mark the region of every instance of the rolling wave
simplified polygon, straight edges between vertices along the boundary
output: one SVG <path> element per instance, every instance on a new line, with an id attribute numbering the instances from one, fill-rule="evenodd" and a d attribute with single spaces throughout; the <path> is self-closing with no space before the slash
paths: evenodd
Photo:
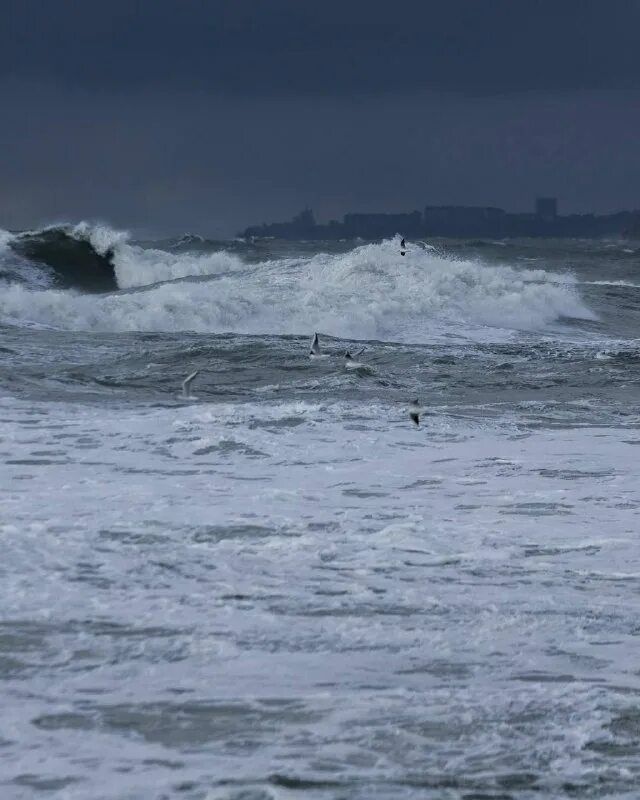
<path id="1" fill-rule="evenodd" d="M 114 264 L 115 248 L 118 240 L 114 237 L 101 235 L 101 228 L 82 225 L 74 226 L 52 226 L 40 230 L 23 232 L 9 238 L 5 237 L 5 243 L 17 254 L 27 260 L 43 266 L 49 270 L 53 284 L 66 288 L 76 288 L 92 292 L 111 291 L 118 288 Z"/>
<path id="2" fill-rule="evenodd" d="M 139 246 L 131 242 L 128 233 L 113 230 L 107 226 L 82 222 L 76 225 L 58 225 L 16 234 L 0 231 L 0 245 L 22 258 L 31 269 L 14 269 L 9 276 L 32 288 L 42 288 L 43 275 L 54 288 L 74 289 L 86 292 L 107 292 L 174 280 L 181 277 L 215 274 L 242 267 L 243 263 L 239 257 L 224 251 L 200 253 L 188 252 L 176 252 Z M 39 266 L 40 272 L 33 272 Z"/>
<path id="3" fill-rule="evenodd" d="M 580 298 L 574 278 L 544 271 L 485 265 L 473 260 L 451 259 L 432 250 L 414 247 L 400 260 L 397 241 L 363 245 L 347 252 L 270 260 L 250 265 L 226 251 L 204 254 L 174 253 L 130 245 L 125 238 L 99 237 L 93 230 L 95 252 L 110 255 L 119 288 L 129 290 L 97 297 L 53 289 L 34 291 L 18 284 L 7 287 L 0 299 L 0 318 L 15 325 L 25 320 L 63 329 L 101 331 L 180 331 L 282 334 L 305 334 L 314 329 L 337 337 L 421 342 L 432 340 L 436 334 L 481 337 L 486 329 L 538 330 L 564 317 L 592 320 L 594 316 Z"/>

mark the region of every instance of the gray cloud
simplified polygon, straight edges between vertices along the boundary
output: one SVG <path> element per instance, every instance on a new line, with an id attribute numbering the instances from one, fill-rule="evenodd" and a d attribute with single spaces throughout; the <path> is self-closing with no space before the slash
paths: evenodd
<path id="1" fill-rule="evenodd" d="M 0 87 L 0 104 L 13 108 L 12 123 L 0 135 L 4 157 L 0 163 L 0 217 L 4 225 L 25 226 L 35 221 L 103 217 L 119 225 L 156 232 L 194 230 L 227 235 L 249 223 L 278 219 L 310 203 L 324 219 L 352 210 L 421 208 L 425 202 L 494 204 L 526 210 L 536 193 L 558 193 L 565 209 L 581 211 L 637 206 L 640 164 L 635 132 L 640 128 L 640 106 L 629 92 L 589 92 L 470 99 L 431 93 L 406 98 L 384 97 L 356 101 L 327 98 L 215 99 L 201 93 L 168 94 L 160 92 L 101 93 L 17 84 Z"/>
<path id="2" fill-rule="evenodd" d="M 308 0 L 154 0 L 153 4 L 132 0 L 50 0 L 4 0 L 8 8 L 0 28 L 0 68 L 5 74 L 51 79 L 75 86 L 114 88 L 137 86 L 187 86 L 218 94 L 248 95 L 301 94 L 341 95 L 439 90 L 489 94 L 527 90 L 577 89 L 637 85 L 640 78 L 640 56 L 636 41 L 640 14 L 639 0 L 393 0 Z"/>
<path id="3" fill-rule="evenodd" d="M 640 120 L 636 31 L 640 3 L 626 0 L 447 2 L 303 3 L 291 0 L 208 2 L 204 0 L 86 2 L 10 0 L 0 35 L 0 104 L 5 116 L 0 131 L 0 227 L 21 227 L 65 219 L 101 218 L 143 233 L 176 233 L 187 230 L 227 236 L 248 224 L 285 218 L 309 202 L 323 221 L 351 210 L 409 210 L 430 203 L 490 204 L 526 210 L 537 193 L 558 194 L 564 211 L 605 211 L 639 206 L 640 154 L 635 140 Z"/>

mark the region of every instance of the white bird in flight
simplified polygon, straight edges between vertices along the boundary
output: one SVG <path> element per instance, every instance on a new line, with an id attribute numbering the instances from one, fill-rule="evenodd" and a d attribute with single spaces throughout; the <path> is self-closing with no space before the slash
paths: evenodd
<path id="1" fill-rule="evenodd" d="M 193 381 L 199 373 L 199 370 L 195 370 L 186 377 L 182 384 L 182 394 L 181 396 L 185 399 L 194 399 L 193 395 L 190 394 L 190 387 Z"/>

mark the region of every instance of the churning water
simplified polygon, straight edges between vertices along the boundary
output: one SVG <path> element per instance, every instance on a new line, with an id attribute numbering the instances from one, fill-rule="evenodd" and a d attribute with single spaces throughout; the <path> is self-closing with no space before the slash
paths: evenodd
<path id="1" fill-rule="evenodd" d="M 379 244 L 180 241 L 140 244 L 105 228 L 82 225 L 0 237 L 0 797 L 120 800 L 275 800 L 304 797 L 316 800 L 636 798 L 640 779 L 640 488 L 636 477 L 640 440 L 640 252 L 628 243 L 538 241 L 411 244 L 403 259 L 396 240 Z M 410 423 L 406 405 L 416 397 L 425 408 L 420 429 Z M 343 352 L 362 347 L 361 368 L 344 369 Z M 318 331 L 326 358 L 307 357 L 312 332 Z M 197 368 L 192 398 L 181 398 L 181 381 Z"/>

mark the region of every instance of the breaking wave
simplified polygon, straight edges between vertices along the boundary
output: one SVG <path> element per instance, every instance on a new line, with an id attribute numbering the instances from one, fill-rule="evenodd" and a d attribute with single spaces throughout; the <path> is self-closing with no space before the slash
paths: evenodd
<path id="1" fill-rule="evenodd" d="M 106 235 L 107 229 L 82 224 L 75 226 L 53 226 L 35 231 L 29 231 L 18 234 L 5 241 L 14 252 L 29 262 L 40 265 L 45 268 L 53 284 L 67 288 L 80 288 L 86 291 L 110 291 L 118 288 L 114 267 L 114 252 L 119 239 L 113 236 Z"/>
<path id="2" fill-rule="evenodd" d="M 214 274 L 242 267 L 242 261 L 236 256 L 223 251 L 203 253 L 173 253 L 158 249 L 145 248 L 132 243 L 127 233 L 113 230 L 107 226 L 82 222 L 76 225 L 58 225 L 16 234 L 0 231 L 0 244 L 25 260 L 28 266 L 39 267 L 52 286 L 66 289 L 72 288 L 90 292 L 106 292 L 152 284 L 184 277 Z M 42 275 L 25 268 L 12 274 L 28 286 L 38 287 L 42 286 Z"/>
<path id="3" fill-rule="evenodd" d="M 25 320 L 62 329 L 112 332 L 125 331 L 166 331 L 227 332 L 261 334 L 306 334 L 314 329 L 338 337 L 421 342 L 430 340 L 438 331 L 447 336 L 478 336 L 483 328 L 538 330 L 565 317 L 594 320 L 594 315 L 582 302 L 574 278 L 539 270 L 526 270 L 503 266 L 487 266 L 471 260 L 455 260 L 416 245 L 401 259 L 397 240 L 360 246 L 346 253 L 272 260 L 250 265 L 224 251 L 206 254 L 178 254 L 133 246 L 124 239 L 113 241 L 107 237 L 93 244 L 97 252 L 111 253 L 119 287 L 130 290 L 98 296 L 53 289 L 34 291 L 18 284 L 6 287 L 0 300 L 0 316 L 4 321 L 22 325 Z M 175 279 L 196 276 L 188 281 Z"/>

